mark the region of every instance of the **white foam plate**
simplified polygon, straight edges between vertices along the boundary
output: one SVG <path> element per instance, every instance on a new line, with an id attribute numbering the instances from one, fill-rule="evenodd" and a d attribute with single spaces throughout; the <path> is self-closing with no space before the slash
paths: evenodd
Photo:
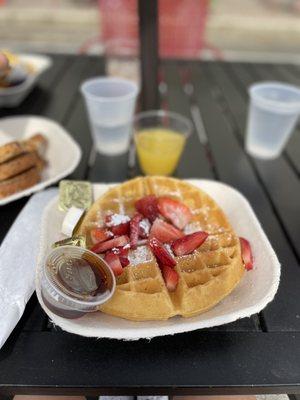
<path id="1" fill-rule="evenodd" d="M 7 197 L 0 199 L 0 206 L 28 195 L 41 190 L 48 186 L 53 184 L 74 171 L 81 158 L 81 149 L 64 128 L 55 122 L 49 119 L 33 116 L 24 117 L 18 116 L 16 117 L 0 119 L 0 145 L 15 140 L 22 140 L 28 138 L 36 133 L 41 133 L 47 138 L 48 142 L 45 158 L 47 162 L 47 167 L 43 170 L 41 182 L 31 187 Z"/>
<path id="2" fill-rule="evenodd" d="M 41 305 L 52 321 L 66 331 L 88 337 L 107 338 L 134 340 L 178 333 L 216 326 L 232 322 L 240 318 L 248 317 L 259 312 L 273 299 L 278 288 L 280 275 L 280 264 L 248 201 L 236 190 L 229 186 L 219 182 L 204 180 L 190 180 L 189 182 L 204 190 L 213 197 L 224 210 L 237 234 L 250 240 L 254 254 L 255 264 L 254 269 L 246 273 L 242 280 L 232 293 L 212 309 L 207 312 L 191 318 L 174 317 L 166 321 L 134 322 L 104 314 L 100 312 L 88 314 L 78 319 L 70 320 L 59 317 L 52 313 L 45 305 L 41 297 L 40 284 L 40 271 L 45 256 L 50 249 L 52 243 L 59 238 L 61 225 L 64 214 L 57 209 L 58 197 L 51 200 L 44 212 L 42 224 L 41 239 L 36 278 L 36 292 Z M 100 184 L 93 185 L 95 200 L 107 190 L 110 185 Z"/>
<path id="3" fill-rule="evenodd" d="M 28 54 L 18 54 L 19 59 L 24 62 L 29 63 L 33 66 L 34 70 L 22 84 L 15 86 L 7 88 L 0 88 L 0 107 L 15 107 L 19 105 L 30 92 L 39 80 L 41 74 L 48 69 L 52 65 L 52 61 L 50 57 L 40 55 Z"/>

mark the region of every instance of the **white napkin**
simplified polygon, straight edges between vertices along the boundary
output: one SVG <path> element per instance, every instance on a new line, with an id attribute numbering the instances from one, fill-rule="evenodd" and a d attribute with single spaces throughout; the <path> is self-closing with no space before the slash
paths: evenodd
<path id="1" fill-rule="evenodd" d="M 21 317 L 24 311 L 27 302 L 33 293 L 35 288 L 35 277 L 36 261 L 39 245 L 41 217 L 45 206 L 58 193 L 58 189 L 53 188 L 33 195 L 25 206 L 8 232 L 0 248 L 0 348 L 1 348 Z"/>

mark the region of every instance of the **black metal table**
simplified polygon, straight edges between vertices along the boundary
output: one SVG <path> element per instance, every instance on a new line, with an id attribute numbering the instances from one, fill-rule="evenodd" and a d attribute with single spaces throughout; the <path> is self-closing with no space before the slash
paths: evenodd
<path id="1" fill-rule="evenodd" d="M 300 84 L 300 68 L 290 65 L 166 61 L 160 67 L 164 83 L 160 98 L 161 106 L 181 113 L 194 120 L 195 129 L 188 142 L 176 175 L 181 178 L 194 177 L 221 180 L 240 190 L 249 200 L 282 263 L 282 276 L 279 291 L 274 301 L 259 315 L 217 328 L 135 342 L 89 339 L 66 333 L 52 326 L 33 295 L 21 320 L 0 352 L 0 395 L 9 395 L 18 393 L 37 394 L 186 394 L 300 393 L 300 214 L 299 210 L 300 200 L 300 141 L 299 128 L 294 134 L 283 155 L 274 161 L 260 161 L 250 157 L 244 152 L 243 141 L 247 102 L 247 86 L 257 80 L 274 79 Z M 83 79 L 106 72 L 104 59 L 89 57 L 55 56 L 53 66 L 43 77 L 40 83 L 18 109 L 0 111 L 1 117 L 19 114 L 38 114 L 54 119 L 65 126 L 82 147 L 83 155 L 81 162 L 70 178 L 104 182 L 121 181 L 138 174 L 138 167 L 128 168 L 128 156 L 110 157 L 98 156 L 93 167 L 88 167 L 91 139 L 83 103 L 77 88 Z M 1 240 L 28 199 L 23 199 L 0 208 L 0 234 Z"/>

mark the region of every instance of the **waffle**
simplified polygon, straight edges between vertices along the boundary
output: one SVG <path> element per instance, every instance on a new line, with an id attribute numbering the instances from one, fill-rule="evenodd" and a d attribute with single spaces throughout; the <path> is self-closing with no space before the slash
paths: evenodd
<path id="1" fill-rule="evenodd" d="M 112 298 L 99 308 L 102 312 L 134 321 L 157 320 L 165 320 L 176 315 L 191 317 L 210 309 L 231 292 L 241 279 L 244 273 L 239 240 L 229 223 L 225 215 L 215 201 L 204 192 L 188 183 L 173 178 L 157 177 L 139 177 L 114 187 L 109 190 L 94 203 L 83 220 L 78 232 L 85 235 L 89 246 L 89 232 L 94 226 L 103 226 L 105 215 L 110 212 L 124 214 L 131 216 L 135 213 L 135 201 L 146 195 L 166 196 L 179 200 L 189 206 L 193 213 L 193 219 L 185 229 L 186 234 L 199 230 L 205 230 L 209 235 L 206 241 L 190 255 L 175 257 L 177 264 L 175 268 L 179 276 L 178 286 L 174 292 L 169 292 L 166 286 L 159 267 L 154 256 L 147 245 L 140 246 L 135 250 L 130 250 L 129 258 L 130 262 L 129 266 L 125 267 L 122 274 L 116 278 L 117 282 L 116 290 Z"/>

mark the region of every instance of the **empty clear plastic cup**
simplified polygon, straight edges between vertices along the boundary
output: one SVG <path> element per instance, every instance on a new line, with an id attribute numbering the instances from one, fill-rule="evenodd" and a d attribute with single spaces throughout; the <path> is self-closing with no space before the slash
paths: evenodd
<path id="1" fill-rule="evenodd" d="M 131 121 L 134 113 L 137 95 L 139 90 L 137 84 L 129 80 L 118 78 L 97 77 L 87 80 L 81 86 L 81 91 L 84 97 L 89 118 L 90 126 L 95 146 L 98 152 L 109 155 L 115 155 L 125 153 L 128 149 L 131 130 Z"/>
<path id="2" fill-rule="evenodd" d="M 291 85 L 278 82 L 265 82 L 252 85 L 249 89 L 250 102 L 247 125 L 246 142 L 246 149 L 248 153 L 258 158 L 271 159 L 279 156 L 292 133 L 300 113 L 300 89 Z"/>

